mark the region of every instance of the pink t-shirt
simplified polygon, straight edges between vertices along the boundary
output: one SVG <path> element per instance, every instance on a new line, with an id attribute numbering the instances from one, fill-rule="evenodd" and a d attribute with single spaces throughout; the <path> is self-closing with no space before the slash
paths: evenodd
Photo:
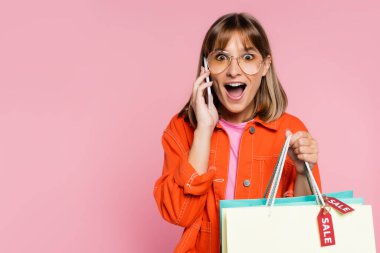
<path id="1" fill-rule="evenodd" d="M 220 117 L 219 122 L 223 127 L 226 131 L 228 135 L 230 143 L 230 154 L 229 165 L 228 176 L 225 199 L 234 199 L 235 195 L 235 189 L 236 177 L 238 157 L 239 148 L 241 137 L 247 122 L 239 123 L 232 123 L 224 120 Z"/>

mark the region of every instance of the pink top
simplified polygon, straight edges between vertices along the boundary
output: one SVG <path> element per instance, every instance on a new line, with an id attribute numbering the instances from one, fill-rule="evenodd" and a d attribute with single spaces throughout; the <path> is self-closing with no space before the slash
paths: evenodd
<path id="1" fill-rule="evenodd" d="M 234 199 L 235 195 L 235 189 L 236 177 L 238 157 L 239 147 L 242 134 L 245 126 L 246 126 L 247 122 L 239 123 L 232 123 L 224 120 L 220 117 L 219 122 L 226 131 L 228 135 L 230 143 L 230 153 L 229 166 L 227 183 L 225 199 Z"/>

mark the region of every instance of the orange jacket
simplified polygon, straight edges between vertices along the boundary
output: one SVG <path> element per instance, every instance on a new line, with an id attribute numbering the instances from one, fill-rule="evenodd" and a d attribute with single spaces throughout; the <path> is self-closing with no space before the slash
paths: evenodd
<path id="1" fill-rule="evenodd" d="M 219 200 L 224 199 L 225 195 L 228 172 L 230 148 L 228 135 L 219 123 L 215 127 L 211 141 L 208 172 L 200 176 L 188 161 L 188 154 L 192 144 L 194 130 L 183 118 L 179 118 L 175 115 L 163 133 L 162 140 L 164 151 L 164 161 L 162 175 L 155 183 L 154 194 L 159 210 L 163 218 L 171 223 L 184 227 L 183 234 L 174 252 L 219 252 L 220 248 L 219 207 Z M 273 171 L 281 149 L 285 141 L 285 132 L 287 128 L 294 133 L 301 130 L 307 131 L 303 123 L 297 118 L 285 112 L 278 120 L 266 123 L 257 118 L 246 125 L 242 135 L 239 151 L 235 193 L 235 199 L 262 198 Z M 296 175 L 295 165 L 291 159 L 287 157 L 279 187 L 277 197 L 292 197 Z M 318 165 L 314 165 L 313 174 L 320 188 L 321 186 Z"/>

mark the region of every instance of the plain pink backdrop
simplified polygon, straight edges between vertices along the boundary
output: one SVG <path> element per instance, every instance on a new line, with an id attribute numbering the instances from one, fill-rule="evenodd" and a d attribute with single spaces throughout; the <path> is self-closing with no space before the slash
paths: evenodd
<path id="1" fill-rule="evenodd" d="M 380 5 L 374 1 L 190 1 L 139 1 L 133 2 L 96 0 L 38 1 L 1 1 L 0 9 L 0 253 L 82 252 L 171 252 L 180 237 L 182 229 L 166 222 L 161 218 L 153 198 L 153 184 L 161 174 L 163 157 L 161 135 L 171 116 L 178 112 L 189 97 L 196 70 L 201 42 L 209 26 L 220 16 L 229 12 L 249 12 L 261 21 L 268 34 L 272 46 L 274 63 L 290 101 L 288 111 L 302 119 L 319 143 L 321 175 L 325 192 L 353 189 L 356 196 L 364 196 L 366 204 L 372 204 L 378 244 L 380 236 L 380 210 L 378 161 L 380 137 L 379 132 L 379 82 L 380 36 L 377 28 L 380 23 Z"/>

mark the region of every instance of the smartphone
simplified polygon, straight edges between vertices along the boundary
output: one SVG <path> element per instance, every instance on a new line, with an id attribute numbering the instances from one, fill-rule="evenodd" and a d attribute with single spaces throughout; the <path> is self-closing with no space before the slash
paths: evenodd
<path id="1" fill-rule="evenodd" d="M 208 87 L 207 90 L 208 97 L 207 98 L 208 107 L 210 110 L 211 106 L 211 103 L 208 102 L 211 101 L 211 97 L 212 95 L 211 91 L 211 87 Z M 206 57 L 203 57 L 203 66 L 207 72 L 209 70 L 208 67 L 208 65 Z M 206 78 L 206 82 L 210 82 L 210 78 L 208 75 Z"/>

